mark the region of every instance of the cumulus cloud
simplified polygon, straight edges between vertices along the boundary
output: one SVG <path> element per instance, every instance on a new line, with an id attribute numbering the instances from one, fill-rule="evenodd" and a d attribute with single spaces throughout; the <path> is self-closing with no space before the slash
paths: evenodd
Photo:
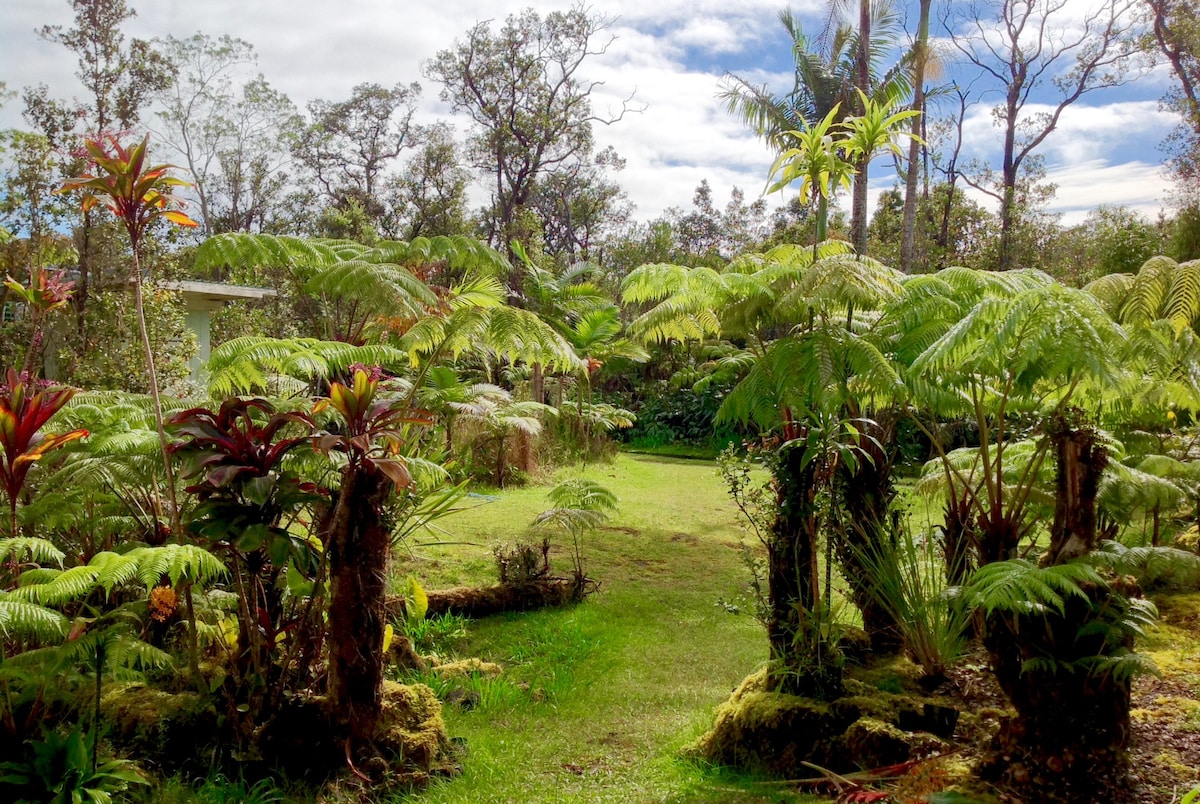
<path id="1" fill-rule="evenodd" d="M 688 206 L 696 184 L 707 178 L 720 202 L 736 184 L 754 199 L 764 188 L 773 156 L 759 140 L 724 112 L 715 96 L 727 64 L 748 80 L 781 91 L 791 86 L 790 59 L 776 19 L 780 0 L 609 0 L 595 10 L 615 20 L 607 33 L 616 37 L 605 54 L 585 63 L 586 78 L 604 82 L 593 92 L 593 107 L 600 116 L 617 112 L 632 93 L 641 112 L 595 130 L 599 145 L 613 145 L 628 163 L 619 178 L 642 218 L 653 217 L 669 206 Z M 423 122 L 448 117 L 448 109 L 438 99 L 438 87 L 421 77 L 421 64 L 462 37 L 476 21 L 502 19 L 531 5 L 542 13 L 566 7 L 560 0 L 443 0 L 437 3 L 380 3 L 369 0 L 340 0 L 335 5 L 298 0 L 289 3 L 237 0 L 130 0 L 140 14 L 127 28 L 128 35 L 141 37 L 233 34 L 254 43 L 265 78 L 303 107 L 310 99 L 345 99 L 356 84 L 422 81 L 425 87 L 418 118 Z M 1123 198 L 1154 204 L 1166 179 L 1157 176 L 1149 150 L 1174 123 L 1156 104 L 1167 76 L 1157 75 L 1136 98 L 1072 108 L 1046 145 L 1064 210 Z M 72 24 L 69 3 L 43 0 L 7 0 L 0 21 L 0 79 L 13 89 L 45 82 L 56 97 L 80 96 L 73 57 L 58 45 L 40 40 L 33 31 L 44 24 Z M 965 126 L 969 154 L 994 157 L 999 141 L 987 105 L 973 107 Z M 824 22 L 824 1 L 802 0 L 790 6 L 815 29 Z M 0 128 L 22 126 L 19 100 L 0 109 Z M 872 183 L 874 192 L 895 182 L 882 165 Z M 1085 4 L 1094 0 L 1070 0 L 1070 15 Z M 467 121 L 451 120 L 463 137 Z"/>

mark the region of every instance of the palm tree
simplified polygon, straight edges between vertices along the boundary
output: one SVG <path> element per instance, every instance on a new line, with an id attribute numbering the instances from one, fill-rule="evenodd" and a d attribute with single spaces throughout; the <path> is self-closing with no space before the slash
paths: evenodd
<path id="1" fill-rule="evenodd" d="M 912 273 L 914 266 L 914 259 L 918 182 L 918 166 L 921 144 L 917 137 L 920 131 L 921 119 L 914 117 L 908 151 L 905 194 L 904 198 L 900 268 L 903 273 Z M 925 80 L 930 60 L 929 28 L 932 0 L 919 0 L 919 10 L 917 34 L 911 50 L 913 99 L 912 107 L 924 117 L 926 104 Z"/>
<path id="2" fill-rule="evenodd" d="M 831 25 L 815 39 L 806 35 L 800 23 L 787 8 L 778 16 L 791 41 L 795 67 L 793 88 L 784 95 L 776 95 L 765 85 L 756 85 L 735 75 L 725 75 L 718 96 L 728 111 L 751 127 L 777 152 L 800 146 L 794 134 L 821 122 L 836 108 L 842 110 L 831 121 L 835 123 L 862 111 L 855 88 L 876 101 L 896 100 L 908 93 L 909 81 L 905 71 L 899 67 L 884 69 L 881 57 L 892 49 L 900 24 L 889 3 L 871 3 L 866 10 L 867 30 L 865 34 L 844 23 L 833 24 L 837 14 L 831 15 Z M 865 162 L 860 161 L 854 192 L 852 239 L 859 253 L 865 253 L 867 239 Z M 868 80 L 864 86 L 862 71 L 865 64 Z"/>

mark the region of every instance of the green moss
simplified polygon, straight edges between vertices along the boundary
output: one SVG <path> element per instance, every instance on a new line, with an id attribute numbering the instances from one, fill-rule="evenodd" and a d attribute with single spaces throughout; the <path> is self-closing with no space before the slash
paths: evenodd
<path id="1" fill-rule="evenodd" d="M 138 757 L 170 769 L 177 769 L 199 761 L 199 748 L 214 741 L 216 737 L 217 721 L 215 709 L 209 699 L 194 692 L 171 693 L 137 684 L 109 688 L 101 700 L 101 715 L 109 726 L 112 739 Z"/>
<path id="2" fill-rule="evenodd" d="M 432 668 L 432 672 L 443 679 L 465 678 L 473 676 L 488 678 L 496 678 L 502 674 L 503 670 L 500 665 L 477 658 L 470 658 L 462 660 L 438 664 Z"/>
<path id="3" fill-rule="evenodd" d="M 911 736 L 889 723 L 864 716 L 852 724 L 847 730 L 843 738 L 847 750 L 857 765 L 867 768 L 876 768 L 905 762 L 911 758 L 912 748 Z"/>
<path id="4" fill-rule="evenodd" d="M 453 763 L 451 742 L 443 719 L 441 703 L 432 689 L 422 684 L 405 685 L 385 680 L 381 714 L 376 742 L 382 752 L 425 774 L 449 770 Z"/>

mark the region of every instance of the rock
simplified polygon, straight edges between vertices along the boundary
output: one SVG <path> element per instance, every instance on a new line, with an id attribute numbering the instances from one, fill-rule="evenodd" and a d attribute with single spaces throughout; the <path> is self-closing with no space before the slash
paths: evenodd
<path id="1" fill-rule="evenodd" d="M 864 629 L 853 626 L 846 626 L 842 631 L 838 646 L 848 663 L 860 665 L 866 665 L 873 655 L 871 639 Z"/>
<path id="2" fill-rule="evenodd" d="M 101 715 L 110 728 L 109 735 L 111 739 L 137 757 L 173 771 L 188 767 L 203 771 L 208 765 L 208 758 L 201 749 L 219 740 L 217 713 L 210 699 L 193 692 L 172 693 L 138 684 L 108 689 L 101 701 Z"/>
<path id="3" fill-rule="evenodd" d="M 816 760 L 818 765 L 827 756 L 830 741 L 842 735 L 856 716 L 856 710 L 837 709 L 828 704 L 796 696 L 766 691 L 766 669 L 746 679 L 718 709 L 715 726 L 688 749 L 692 754 L 711 761 L 747 769 L 789 776 L 796 775 L 803 760 Z"/>
<path id="4" fill-rule="evenodd" d="M 420 672 L 425 672 L 428 668 L 427 661 L 416 651 L 412 642 L 406 635 L 396 634 L 393 638 L 385 660 L 399 669 Z"/>

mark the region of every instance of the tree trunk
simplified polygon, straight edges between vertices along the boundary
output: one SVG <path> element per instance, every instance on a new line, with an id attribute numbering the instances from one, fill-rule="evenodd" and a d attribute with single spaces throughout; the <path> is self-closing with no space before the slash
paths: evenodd
<path id="1" fill-rule="evenodd" d="M 946 564 L 947 581 L 952 586 L 962 586 L 967 582 L 974 568 L 972 557 L 972 546 L 978 543 L 978 534 L 976 525 L 972 517 L 973 511 L 969 496 L 965 495 L 948 496 L 944 509 L 943 542 L 943 552 Z"/>
<path id="2" fill-rule="evenodd" d="M 929 21 L 932 0 L 920 0 L 918 28 L 915 45 L 913 108 L 922 113 L 913 119 L 909 147 L 903 215 L 900 270 L 905 273 L 912 273 L 915 267 L 915 237 L 918 194 L 918 164 L 922 146 L 917 137 L 924 126 L 925 100 L 925 70 L 928 54 Z"/>
<path id="3" fill-rule="evenodd" d="M 781 449 L 772 467 L 777 497 L 777 511 L 768 542 L 768 591 L 770 612 L 768 634 L 773 662 L 770 683 L 774 690 L 814 697 L 830 699 L 841 693 L 841 677 L 834 650 L 819 627 L 820 610 L 819 564 L 816 461 L 804 462 L 805 450 L 801 445 Z"/>
<path id="4" fill-rule="evenodd" d="M 1038 780 L 1039 787 L 1062 788 L 1068 797 L 1054 800 L 1098 800 L 1088 786 L 1101 786 L 1105 771 L 1118 766 L 1129 736 L 1131 682 L 1128 677 L 1116 677 L 1111 671 L 1084 669 L 1075 662 L 1113 653 L 1113 646 L 1104 644 L 1106 628 L 1081 637 L 1082 628 L 1096 621 L 1096 613 L 1107 606 L 1120 605 L 1118 598 L 1107 586 L 1087 589 L 1090 599 L 1069 598 L 1063 615 L 1052 612 L 1045 616 L 1020 617 L 998 614 L 988 617 L 984 639 L 997 680 L 1016 711 L 1016 717 L 1004 722 L 994 744 L 994 755 L 984 766 L 984 772 L 1019 784 L 1030 779 Z M 1028 668 L 1025 662 L 1034 658 L 1047 659 L 1057 666 Z M 1063 669 L 1062 664 L 1074 664 L 1074 672 Z"/>
<path id="5" fill-rule="evenodd" d="M 1094 548 L 1097 531 L 1096 499 L 1102 474 L 1108 463 L 1108 453 L 1096 430 L 1079 424 L 1077 411 L 1069 411 L 1065 414 L 1057 414 L 1047 423 L 1046 430 L 1056 454 L 1056 504 L 1049 548 L 1041 561 L 1044 566 L 1059 564 L 1084 555 Z"/>
<path id="6" fill-rule="evenodd" d="M 332 709 L 343 721 L 354 739 L 372 738 L 380 714 L 384 664 L 382 651 L 385 625 L 386 570 L 390 543 L 389 532 L 381 518 L 392 482 L 371 465 L 350 463 L 342 474 L 342 483 L 331 517 L 327 549 L 330 583 L 330 600 L 328 616 L 329 668 L 328 696 Z"/>
<path id="7" fill-rule="evenodd" d="M 871 576 L 863 556 L 881 554 L 875 546 L 879 539 L 891 538 L 893 530 L 890 520 L 895 491 L 892 479 L 892 457 L 883 446 L 895 442 L 886 425 L 865 421 L 860 423 L 864 431 L 860 446 L 866 454 L 853 466 L 844 462 L 839 465 L 838 477 L 845 520 L 839 523 L 837 552 L 843 575 L 850 588 L 853 599 L 862 614 L 864 629 L 871 639 L 872 650 L 878 653 L 896 653 L 902 645 L 901 633 L 893 616 L 879 602 L 871 589 Z"/>
<path id="8" fill-rule="evenodd" d="M 1117 766 L 1129 737 L 1131 679 L 1093 661 L 1131 648 L 1133 644 L 1112 644 L 1114 611 L 1129 604 L 1126 598 L 1104 585 L 1085 586 L 1086 599 L 1069 595 L 1062 613 L 1052 610 L 1026 616 L 999 611 L 986 619 L 985 642 L 996 677 L 1018 714 L 1003 725 L 997 739 L 993 772 L 1008 775 L 1008 781 L 1020 783 L 1022 778 L 1042 779 L 1045 786 L 1061 788 L 1074 800 L 1096 800 L 1092 788 L 1102 786 L 1103 771 Z M 1086 554 L 1095 545 L 1097 524 L 1095 500 L 1100 478 L 1107 461 L 1107 452 L 1094 428 L 1080 424 L 1077 410 L 1053 416 L 1045 429 L 1056 451 L 1057 499 L 1050 546 L 1042 561 L 1043 566 L 1062 563 Z"/>
<path id="9" fill-rule="evenodd" d="M 869 163 L 864 157 L 856 160 L 857 173 L 854 178 L 852 192 L 853 190 L 851 222 L 852 239 L 858 256 L 866 255 L 868 250 L 868 220 L 867 215 L 868 193 L 868 180 L 867 171 Z"/>

